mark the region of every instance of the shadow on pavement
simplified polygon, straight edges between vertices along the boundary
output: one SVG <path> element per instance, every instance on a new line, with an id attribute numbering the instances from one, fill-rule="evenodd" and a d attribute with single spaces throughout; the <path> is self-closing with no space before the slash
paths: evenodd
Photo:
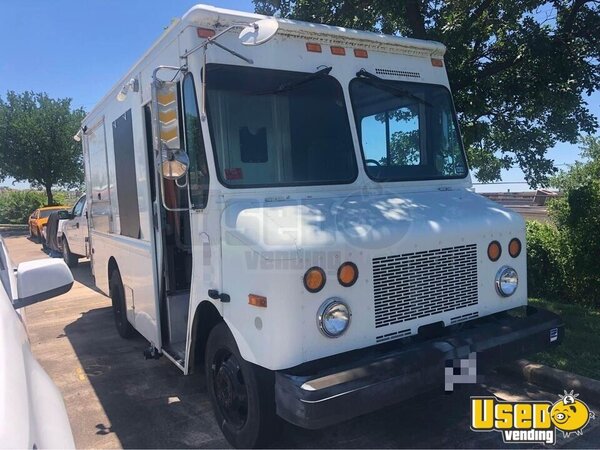
<path id="1" fill-rule="evenodd" d="M 228 447 L 213 417 L 212 409 L 206 392 L 204 375 L 200 374 L 185 376 L 164 357 L 159 360 L 144 360 L 142 353 L 148 342 L 138 334 L 131 340 L 122 340 L 116 333 L 110 306 L 86 311 L 77 320 L 65 326 L 65 332 L 83 368 L 108 419 L 107 423 L 88 423 L 87 428 L 99 436 L 115 434 L 124 448 L 215 448 Z M 495 448 L 503 443 L 497 433 L 475 433 L 470 430 L 470 410 L 469 395 L 490 395 L 490 391 L 481 386 L 459 386 L 456 393 L 448 395 L 433 393 L 420 396 L 412 400 L 323 430 L 309 431 L 285 424 L 280 438 L 272 444 L 277 448 L 427 448 L 460 447 Z M 91 282 L 81 276 L 82 282 Z"/>
<path id="2" fill-rule="evenodd" d="M 80 261 L 76 267 L 70 268 L 74 279 L 88 288 L 103 295 L 105 294 L 102 291 L 96 287 L 92 274 L 91 269 L 91 261 L 87 260 Z"/>

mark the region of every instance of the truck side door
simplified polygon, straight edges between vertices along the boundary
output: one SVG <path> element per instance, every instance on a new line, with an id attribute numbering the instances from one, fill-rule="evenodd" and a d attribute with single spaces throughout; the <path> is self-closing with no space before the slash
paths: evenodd
<path id="1" fill-rule="evenodd" d="M 81 256 L 86 256 L 85 236 L 87 236 L 87 219 L 83 213 L 86 201 L 86 198 L 84 194 L 77 202 L 73 208 L 72 212 L 73 218 L 68 223 L 66 227 L 67 241 L 71 252 Z"/>

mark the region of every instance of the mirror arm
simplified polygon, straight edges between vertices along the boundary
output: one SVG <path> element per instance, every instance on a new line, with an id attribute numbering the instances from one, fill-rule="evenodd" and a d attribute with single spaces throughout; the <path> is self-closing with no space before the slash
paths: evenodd
<path id="1" fill-rule="evenodd" d="M 243 60 L 249 64 L 253 64 L 254 63 L 252 59 L 246 57 L 234 51 L 215 41 L 214 38 L 209 38 L 208 44 L 213 44 L 235 56 Z"/>
<path id="2" fill-rule="evenodd" d="M 215 43 L 214 41 L 224 34 L 235 28 L 242 28 L 248 25 L 243 23 L 234 23 L 228 27 L 218 33 L 214 36 L 208 38 L 204 41 L 194 47 L 190 50 L 185 52 L 181 57 L 181 58 L 185 59 L 191 54 L 200 49 L 207 46 L 211 43 L 215 44 L 229 52 L 252 64 L 252 62 L 246 58 L 220 45 Z"/>

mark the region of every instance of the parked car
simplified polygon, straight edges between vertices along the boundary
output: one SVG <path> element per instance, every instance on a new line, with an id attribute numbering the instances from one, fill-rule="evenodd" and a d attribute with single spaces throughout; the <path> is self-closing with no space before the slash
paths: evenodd
<path id="1" fill-rule="evenodd" d="M 70 219 L 71 215 L 70 211 L 64 210 L 59 210 L 51 213 L 48 219 L 47 224 L 42 231 L 43 239 L 42 243 L 45 251 L 52 257 L 62 257 L 62 230 L 66 222 Z"/>
<path id="2" fill-rule="evenodd" d="M 79 258 L 84 258 L 89 256 L 87 207 L 86 196 L 82 195 L 78 200 L 73 207 L 67 220 L 61 220 L 58 225 L 57 236 L 62 252 L 64 261 L 70 267 L 77 266 Z"/>
<path id="3" fill-rule="evenodd" d="M 29 227 L 29 231 L 30 237 L 39 240 L 43 239 L 43 228 L 47 223 L 48 218 L 52 212 L 59 210 L 64 210 L 68 209 L 64 206 L 50 206 L 36 209 L 31 215 L 28 222 Z"/>
<path id="4" fill-rule="evenodd" d="M 42 301 L 69 291 L 73 283 L 72 274 L 63 261 L 58 259 L 47 259 L 31 261 L 22 263 L 15 269 L 11 262 L 3 240 L 0 236 L 0 368 L 0 448 L 75 448 L 72 432 L 62 397 L 57 387 L 32 354 L 25 325 L 24 307 Z"/>

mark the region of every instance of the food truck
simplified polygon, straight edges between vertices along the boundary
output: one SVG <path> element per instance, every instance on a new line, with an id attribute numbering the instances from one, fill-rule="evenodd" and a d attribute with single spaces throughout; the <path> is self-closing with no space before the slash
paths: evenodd
<path id="1" fill-rule="evenodd" d="M 265 16 L 197 5 L 173 23 L 85 118 L 76 138 L 83 141 L 87 189 L 90 258 L 96 285 L 112 299 L 116 328 L 125 339 L 136 330 L 148 341 L 147 358 L 166 356 L 185 374 L 204 370 L 217 421 L 228 441 L 237 448 L 264 445 L 277 431 L 280 418 L 309 429 L 322 428 L 448 384 L 447 366 L 464 359 L 475 361 L 477 372 L 560 342 L 563 332 L 562 321 L 550 312 L 527 306 L 525 222 L 520 215 L 474 193 L 445 68 L 444 44 Z"/>

